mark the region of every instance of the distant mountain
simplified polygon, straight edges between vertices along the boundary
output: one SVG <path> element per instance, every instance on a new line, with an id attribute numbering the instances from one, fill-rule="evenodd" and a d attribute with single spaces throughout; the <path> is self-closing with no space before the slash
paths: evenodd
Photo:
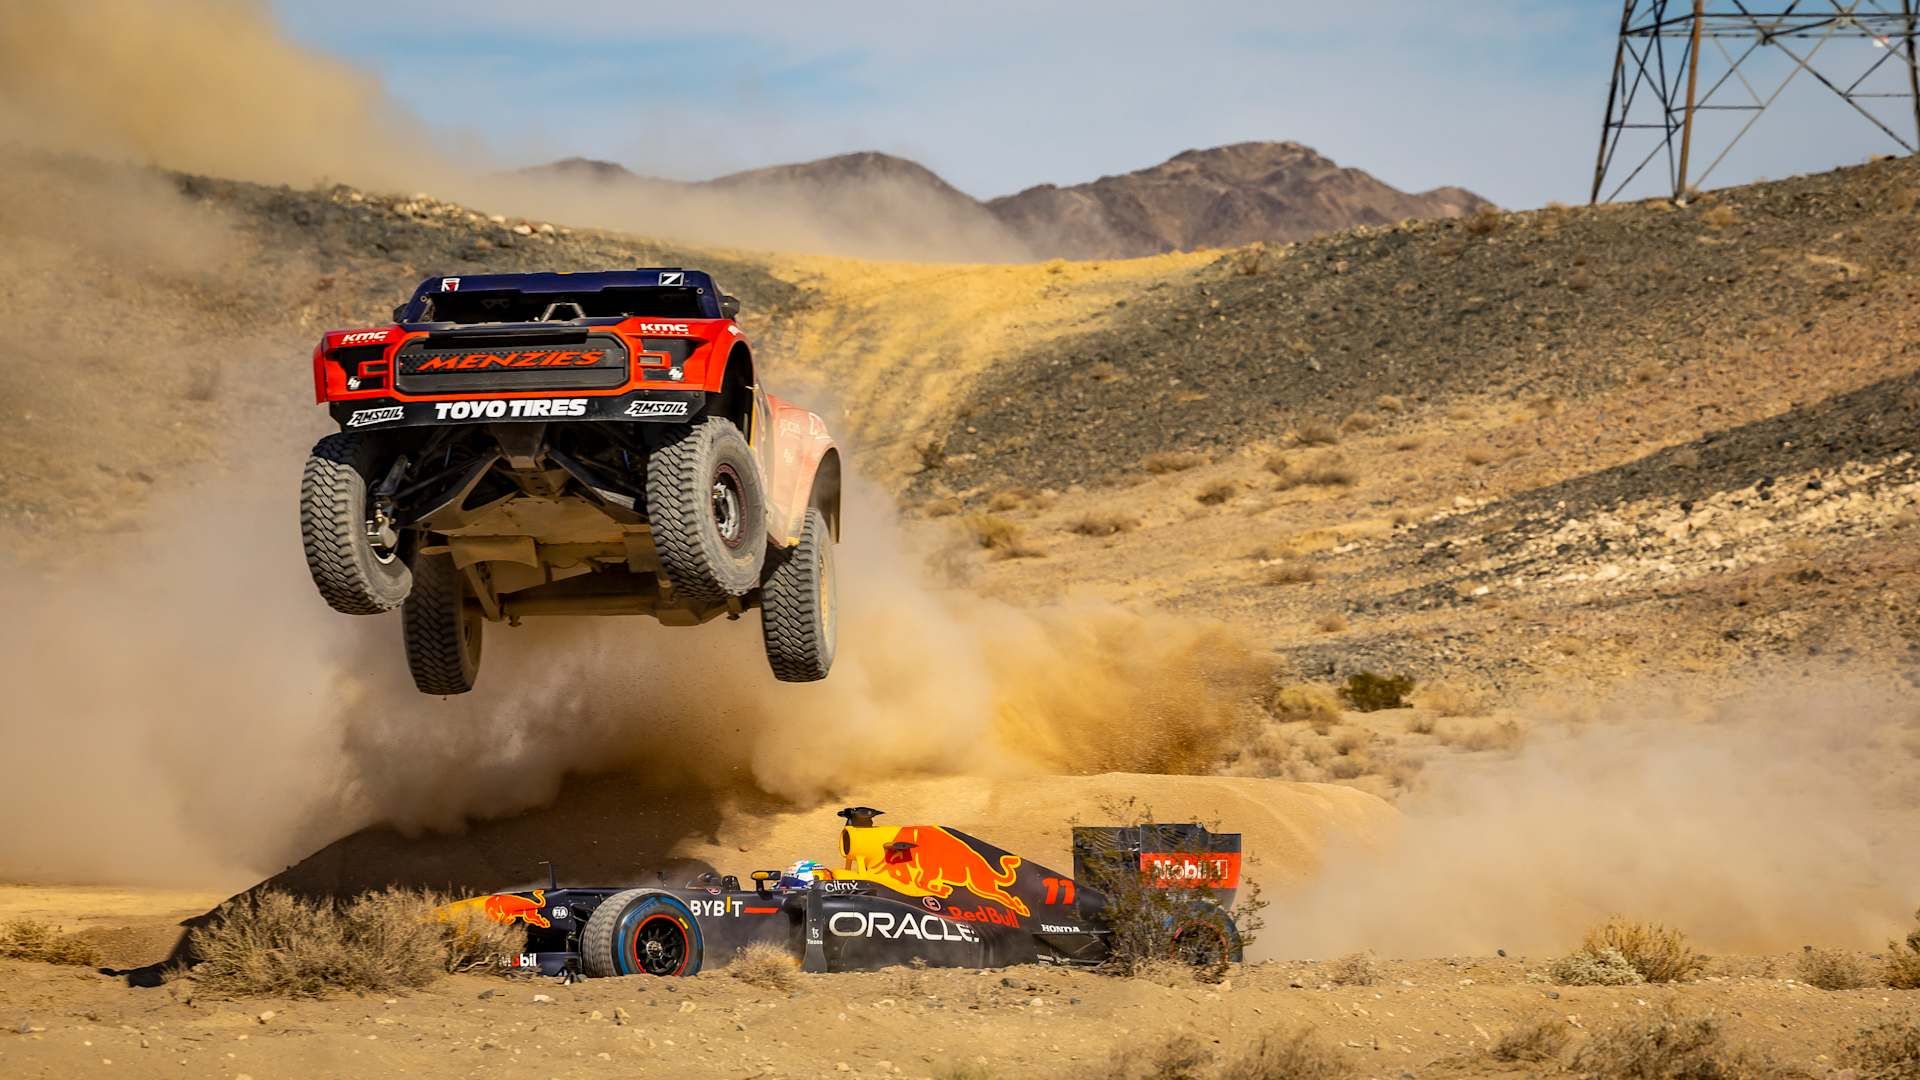
<path id="1" fill-rule="evenodd" d="M 1461 217 L 1491 203 L 1466 190 L 1451 186 L 1417 194 L 1404 193 L 1361 170 L 1341 167 L 1298 142 L 1252 142 L 1186 152 L 1151 168 L 1069 187 L 1043 185 L 990 201 L 987 206 L 1034 250 L 1070 258 L 1109 258 L 1266 241 L 1295 241 L 1359 225 L 1385 224 L 1411 218 Z"/>
<path id="2" fill-rule="evenodd" d="M 1186 152 L 1151 168 L 1069 187 L 1041 185 L 982 204 L 912 160 L 875 152 L 850 153 L 804 163 L 766 167 L 695 183 L 645 177 L 614 163 L 576 157 L 524 170 L 522 175 L 561 181 L 608 196 L 625 189 L 654 205 L 658 220 L 694 222 L 701 239 L 748 246 L 806 247 L 877 257 L 958 259 L 1111 258 L 1266 241 L 1293 241 L 1359 225 L 1466 215 L 1491 203 L 1455 186 L 1409 195 L 1358 169 L 1343 168 L 1301 144 L 1253 142 Z"/>

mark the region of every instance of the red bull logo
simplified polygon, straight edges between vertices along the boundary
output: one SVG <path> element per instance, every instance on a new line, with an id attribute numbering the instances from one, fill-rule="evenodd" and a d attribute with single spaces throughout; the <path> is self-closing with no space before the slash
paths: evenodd
<path id="1" fill-rule="evenodd" d="M 544 907 L 544 890 L 535 889 L 530 898 L 514 894 L 496 894 L 483 898 L 482 907 L 487 917 L 502 924 L 510 924 L 517 921 L 539 928 L 551 928 L 551 921 L 541 912 Z"/>
<path id="2" fill-rule="evenodd" d="M 1027 905 L 1007 889 L 1016 882 L 1021 859 L 1011 854 L 1000 855 L 995 865 L 963 839 L 937 826 L 907 826 L 894 831 L 893 838 L 881 845 L 884 857 L 881 865 L 865 867 L 879 880 L 904 893 L 947 899 L 959 888 L 1025 916 L 1031 913 Z"/>

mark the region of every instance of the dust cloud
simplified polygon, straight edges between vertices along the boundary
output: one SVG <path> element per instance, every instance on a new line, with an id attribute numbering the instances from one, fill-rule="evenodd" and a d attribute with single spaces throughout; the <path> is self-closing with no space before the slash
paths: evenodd
<path id="1" fill-rule="evenodd" d="M 903 259 L 1016 260 L 1033 257 L 1015 235 L 984 209 L 928 173 L 906 168 L 853 166 L 821 174 L 749 173 L 709 185 L 626 176 L 609 180 L 583 171 L 516 171 L 474 149 L 478 141 L 430 129 L 393 99 L 371 74 L 286 40 L 261 0 L 13 0 L 0 15 L 0 150 L 10 146 L 90 155 L 223 178 L 304 186 L 341 181 L 372 189 L 421 190 L 488 210 L 579 226 L 609 228 L 688 243 Z"/>
<path id="2" fill-rule="evenodd" d="M 1585 928 L 1616 912 L 1682 928 L 1707 950 L 1787 950 L 1806 943 L 1877 948 L 1899 927 L 1910 927 L 1920 876 L 1912 842 L 1920 833 L 1920 699 L 1837 682 L 1815 689 L 1771 690 L 1708 706 L 1676 696 L 1607 708 L 1589 724 L 1542 720 L 1524 751 L 1507 759 L 1428 766 L 1424 790 L 1402 803 L 1405 819 L 1397 837 L 1331 841 L 1324 874 L 1300 893 L 1276 898 L 1284 915 L 1267 944 L 1293 955 L 1335 955 L 1364 948 L 1395 956 L 1565 952 Z"/>

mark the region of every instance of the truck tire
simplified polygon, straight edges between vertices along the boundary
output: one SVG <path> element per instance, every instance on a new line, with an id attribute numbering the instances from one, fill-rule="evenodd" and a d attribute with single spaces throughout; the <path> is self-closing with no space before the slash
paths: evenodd
<path id="1" fill-rule="evenodd" d="M 702 936 L 697 922 L 683 900 L 659 889 L 638 888 L 617 893 L 602 901 L 590 916 L 581 936 L 582 965 L 588 977 L 611 977 L 627 975 L 686 976 L 698 973 L 702 962 Z"/>
<path id="2" fill-rule="evenodd" d="M 684 430 L 650 456 L 646 480 L 647 514 L 659 560 L 677 595 L 696 602 L 711 603 L 746 594 L 759 584 L 767 549 L 765 499 L 756 462 L 744 437 L 730 421 L 711 417 Z"/>
<path id="3" fill-rule="evenodd" d="M 301 488 L 301 528 L 307 565 L 320 594 L 335 611 L 355 615 L 380 614 L 400 606 L 408 598 L 413 578 L 396 538 L 387 526 L 388 544 L 375 535 L 385 524 L 377 521 L 369 500 L 369 487 L 377 481 L 377 444 L 356 433 L 341 432 L 324 437 L 315 444 L 306 461 Z"/>
<path id="4" fill-rule="evenodd" d="M 473 690 L 480 662 L 484 620 L 477 609 L 466 603 L 468 589 L 464 576 L 455 566 L 450 554 L 417 555 L 413 564 L 413 589 L 403 605 L 403 636 L 409 669 L 419 691 L 434 695 L 454 695 Z"/>
<path id="5" fill-rule="evenodd" d="M 836 645 L 837 580 L 833 569 L 833 541 L 825 516 L 818 508 L 808 508 L 799 545 L 770 555 L 771 569 L 763 586 L 761 603 L 763 638 L 767 659 L 777 679 L 784 682 L 809 682 L 824 679 L 832 666 Z"/>

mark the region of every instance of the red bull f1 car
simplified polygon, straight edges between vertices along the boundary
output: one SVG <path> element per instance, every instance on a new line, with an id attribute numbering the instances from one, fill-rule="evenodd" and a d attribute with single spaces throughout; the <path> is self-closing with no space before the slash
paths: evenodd
<path id="1" fill-rule="evenodd" d="M 361 616 L 401 609 L 408 665 L 420 691 L 440 695 L 467 692 L 476 684 L 483 625 L 553 614 L 644 614 L 681 627 L 759 607 L 766 653 L 777 679 L 808 682 L 827 676 L 835 651 L 833 548 L 840 531 L 840 455 L 821 417 L 764 392 L 750 345 L 735 319 L 740 305 L 701 270 L 664 268 L 569 274 L 547 273 L 428 278 L 383 326 L 327 332 L 312 355 L 316 395 L 341 430 L 318 441 L 307 460 L 301 490 L 301 522 L 307 565 L 322 597 L 337 611 Z"/>
<path id="2" fill-rule="evenodd" d="M 792 871 L 756 870 L 747 889 L 735 876 L 708 874 L 678 887 L 554 887 L 471 898 L 443 909 L 450 916 L 464 911 L 526 928 L 528 949 L 508 966 L 547 975 L 599 977 L 632 975 L 683 976 L 726 965 L 744 946 L 762 941 L 789 950 L 807 972 L 861 970 L 916 963 L 937 967 L 996 967 L 1025 963 L 1097 966 L 1111 949 L 1110 896 L 1089 882 L 1135 881 L 1144 889 L 1182 891 L 1166 936 L 1177 956 L 1201 965 L 1239 960 L 1240 942 L 1230 913 L 1240 878 L 1240 837 L 1191 824 L 1074 828 L 1074 875 L 1070 877 L 945 826 L 876 826 L 877 809 L 853 806 L 842 812 L 839 868 L 801 862 Z"/>

